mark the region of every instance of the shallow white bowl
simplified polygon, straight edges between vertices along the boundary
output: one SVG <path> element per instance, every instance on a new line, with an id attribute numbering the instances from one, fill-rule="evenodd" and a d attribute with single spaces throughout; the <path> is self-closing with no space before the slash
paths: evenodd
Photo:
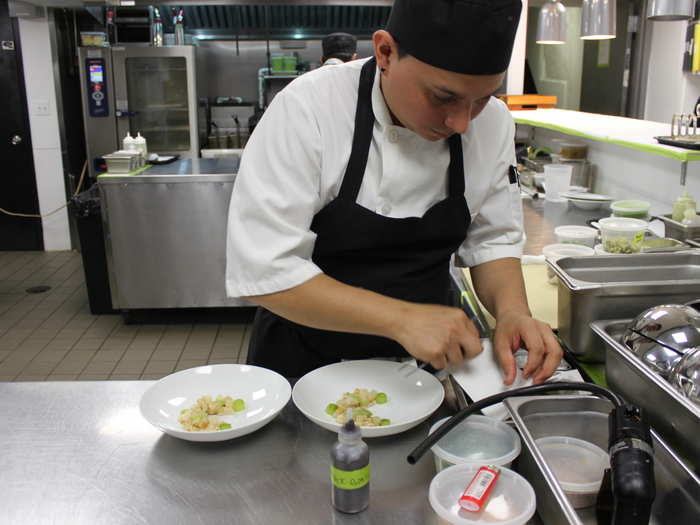
<path id="1" fill-rule="evenodd" d="M 315 370 L 302 377 L 295 385 L 292 392 L 292 399 L 299 410 L 309 419 L 323 428 L 337 432 L 341 426 L 324 410 L 329 403 L 335 403 L 346 392 L 353 391 L 356 387 L 387 393 L 388 403 L 373 406 L 369 409 L 374 415 L 392 420 L 390 425 L 375 427 L 361 427 L 363 437 L 377 437 L 400 433 L 417 425 L 429 417 L 442 403 L 444 396 L 444 390 L 440 382 L 432 375 L 413 366 L 395 362 L 376 360 L 359 360 L 331 364 Z"/>
<path id="2" fill-rule="evenodd" d="M 161 379 L 148 389 L 141 398 L 140 407 L 141 414 L 150 423 L 171 436 L 191 441 L 221 441 L 243 436 L 260 428 L 273 419 L 289 401 L 291 394 L 291 386 L 285 378 L 273 371 L 255 366 L 235 364 L 220 364 L 203 366 L 177 372 Z M 227 430 L 194 432 L 184 430 L 178 421 L 181 410 L 188 408 L 195 404 L 197 399 L 205 395 L 215 396 L 220 395 L 244 399 L 245 408 L 242 412 L 226 416 L 218 416 L 220 420 L 231 424 L 232 428 Z"/>
<path id="3" fill-rule="evenodd" d="M 577 208 L 585 210 L 595 210 L 608 205 L 610 203 L 605 201 L 586 200 L 582 199 L 578 199 L 568 198 L 571 205 Z"/>

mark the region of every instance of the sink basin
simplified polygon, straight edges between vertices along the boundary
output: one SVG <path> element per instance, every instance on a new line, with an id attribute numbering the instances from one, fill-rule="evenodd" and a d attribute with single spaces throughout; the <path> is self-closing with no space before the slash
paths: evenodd
<path id="1" fill-rule="evenodd" d="M 607 450 L 608 442 L 608 415 L 613 406 L 608 401 L 591 396 L 538 396 L 532 397 L 511 398 L 504 401 L 522 438 L 523 448 L 519 458 L 517 470 L 532 484 L 537 496 L 538 514 L 546 525 L 596 525 L 595 507 L 574 510 L 535 443 L 537 439 L 553 435 L 573 437 L 587 441 Z M 655 478 L 657 494 L 652 510 L 651 524 L 696 523 L 700 514 L 700 480 L 652 430 L 655 455 Z"/>

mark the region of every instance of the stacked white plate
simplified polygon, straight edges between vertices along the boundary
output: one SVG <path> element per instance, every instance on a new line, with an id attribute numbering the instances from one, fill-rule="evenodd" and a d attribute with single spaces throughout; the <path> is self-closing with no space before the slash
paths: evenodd
<path id="1" fill-rule="evenodd" d="M 583 192 L 573 192 L 570 191 L 559 194 L 564 198 L 568 200 L 572 203 L 572 205 L 581 209 L 590 210 L 598 209 L 602 206 L 608 206 L 613 199 L 607 195 Z"/>

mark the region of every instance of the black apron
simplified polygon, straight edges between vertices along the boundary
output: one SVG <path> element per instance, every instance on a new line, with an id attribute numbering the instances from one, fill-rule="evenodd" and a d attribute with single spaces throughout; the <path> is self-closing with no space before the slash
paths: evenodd
<path id="1" fill-rule="evenodd" d="M 471 218 L 464 195 L 464 173 L 461 137 L 458 133 L 447 139 L 450 151 L 448 197 L 433 206 L 421 217 L 393 218 L 382 216 L 356 203 L 365 170 L 373 133 L 372 89 L 377 62 L 372 58 L 363 65 L 360 77 L 352 150 L 338 196 L 315 215 L 310 228 L 317 234 L 312 260 L 329 276 L 341 282 L 402 300 L 420 303 L 448 304 L 450 283 L 449 264 L 451 256 L 465 239 Z M 248 363 L 274 370 L 288 377 L 299 377 L 318 367 L 345 359 L 360 359 L 374 357 L 409 357 L 408 353 L 396 342 L 385 337 L 314 329 L 291 322 L 263 308 L 259 308 L 256 314 L 248 354 Z M 439 176 L 428 172 L 425 176 Z"/>

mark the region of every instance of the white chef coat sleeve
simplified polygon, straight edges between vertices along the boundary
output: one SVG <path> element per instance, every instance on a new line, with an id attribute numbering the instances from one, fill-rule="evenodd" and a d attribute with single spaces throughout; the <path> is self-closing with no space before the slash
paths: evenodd
<path id="1" fill-rule="evenodd" d="M 318 124 L 312 112 L 308 93 L 312 87 L 290 85 L 276 96 L 257 125 L 245 149 L 234 185 L 229 208 L 226 253 L 226 292 L 229 297 L 241 297 L 273 293 L 294 287 L 321 273 L 321 269 L 311 261 L 316 235 L 309 229 L 313 218 L 320 208 L 321 140 Z M 292 84 L 303 82 L 301 78 Z"/>
<path id="2" fill-rule="evenodd" d="M 521 258 L 525 239 L 523 227 L 523 216 L 519 182 L 511 182 L 509 172 L 510 166 L 516 166 L 514 143 L 515 125 L 505 105 L 497 101 L 501 111 L 507 115 L 502 115 L 500 135 L 492 138 L 498 145 L 493 160 L 478 176 L 493 177 L 490 189 L 477 213 L 472 215 L 472 220 L 466 239 L 457 252 L 456 265 L 469 267 L 474 266 L 497 259 L 510 257 Z"/>

